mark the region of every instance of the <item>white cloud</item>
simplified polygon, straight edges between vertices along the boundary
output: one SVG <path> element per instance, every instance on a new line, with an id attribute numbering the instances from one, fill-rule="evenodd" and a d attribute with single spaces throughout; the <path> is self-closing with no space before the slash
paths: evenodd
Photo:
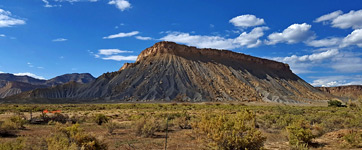
<path id="1" fill-rule="evenodd" d="M 154 38 L 149 37 L 137 36 L 135 36 L 136 39 L 143 40 L 152 40 Z"/>
<path id="2" fill-rule="evenodd" d="M 322 22 L 332 20 L 336 18 L 340 15 L 344 13 L 340 10 L 337 11 L 335 11 L 331 13 L 324 15 L 316 19 L 314 22 Z"/>
<path id="3" fill-rule="evenodd" d="M 16 73 L 13 75 L 20 76 L 27 76 L 39 79 L 43 79 L 44 81 L 45 78 L 41 76 L 39 76 L 29 72 L 24 72 L 26 73 Z"/>
<path id="4" fill-rule="evenodd" d="M 139 32 L 137 31 L 131 31 L 133 32 L 126 33 L 122 33 L 122 32 L 117 34 L 106 36 L 108 37 L 103 37 L 103 39 L 110 39 L 117 38 L 128 37 L 133 36 L 139 34 Z"/>
<path id="5" fill-rule="evenodd" d="M 357 29 L 361 29 L 362 27 L 362 10 L 355 11 L 353 10 L 348 13 L 343 14 L 343 12 L 339 10 L 328 14 L 324 15 L 316 19 L 315 22 L 331 23 L 332 27 L 344 29 L 350 28 Z"/>
<path id="6" fill-rule="evenodd" d="M 354 11 L 353 10 L 349 12 L 349 13 L 341 15 L 334 19 L 333 19 L 332 23 L 332 27 L 336 27 L 338 28 L 345 29 L 349 28 L 358 29 L 362 28 L 362 10 Z"/>
<path id="7" fill-rule="evenodd" d="M 234 39 L 228 39 L 218 36 L 213 36 L 193 35 L 188 34 L 190 33 L 173 32 L 169 32 L 168 35 L 164 36 L 159 40 L 170 41 L 186 44 L 191 46 L 195 46 L 201 48 L 207 48 L 226 49 L 233 49 L 237 47 L 233 44 Z"/>
<path id="8" fill-rule="evenodd" d="M 312 67 L 320 65 L 321 63 L 322 62 L 329 59 L 332 60 L 331 58 L 338 55 L 339 54 L 339 50 L 337 49 L 332 49 L 322 52 L 314 53 L 310 55 L 306 55 L 300 56 L 295 55 L 284 57 L 279 57 L 269 58 L 271 59 L 289 64 L 293 72 L 299 74 L 313 72 L 309 70 L 312 68 Z"/>
<path id="9" fill-rule="evenodd" d="M 353 73 L 362 72 L 362 53 L 352 52 L 342 52 L 332 58 L 332 62 L 329 64 L 328 65 L 335 70 L 341 73 Z"/>
<path id="10" fill-rule="evenodd" d="M 268 36 L 269 41 L 266 41 L 266 44 L 271 45 L 278 44 L 276 43 L 281 43 L 286 42 L 284 43 L 292 44 L 304 41 L 310 40 L 315 38 L 315 36 L 314 32 L 310 30 L 311 26 L 311 25 L 304 23 L 302 24 L 295 24 L 291 25 L 287 28 L 281 33 L 273 33 Z"/>
<path id="11" fill-rule="evenodd" d="M 352 45 L 357 45 L 358 47 L 362 47 L 362 29 L 357 29 L 355 30 L 350 34 L 346 36 L 343 40 L 343 43 L 339 46 L 342 47 L 346 47 Z"/>
<path id="12" fill-rule="evenodd" d="M 114 55 L 112 56 L 104 57 L 101 59 L 108 60 L 123 61 L 134 61 L 136 60 L 138 56 L 124 56 L 118 55 Z"/>
<path id="13" fill-rule="evenodd" d="M 342 38 L 336 37 L 332 37 L 334 38 L 327 38 L 319 40 L 314 40 L 306 41 L 305 43 L 310 46 L 317 47 L 331 47 L 340 45 L 342 41 Z"/>
<path id="14" fill-rule="evenodd" d="M 256 27 L 249 33 L 244 32 L 238 37 L 234 40 L 234 43 L 236 43 L 240 45 L 241 46 L 246 46 L 247 48 L 251 48 L 260 46 L 262 43 L 262 41 L 258 39 L 264 35 L 264 30 L 268 30 L 270 28 L 266 27 Z"/>
<path id="15" fill-rule="evenodd" d="M 232 18 L 229 22 L 233 24 L 235 26 L 245 28 L 255 26 L 261 25 L 265 24 L 264 19 L 260 18 L 257 18 L 256 16 L 248 14 L 244 15 L 242 15 Z"/>
<path id="16" fill-rule="evenodd" d="M 0 37 L 6 37 L 6 35 L 4 34 L 0 34 Z"/>
<path id="17" fill-rule="evenodd" d="M 126 0 L 112 0 L 107 4 L 113 5 L 117 6 L 116 7 L 122 11 L 126 10 L 127 9 L 131 8 L 131 4 Z"/>
<path id="18" fill-rule="evenodd" d="M 329 87 L 334 86 L 351 85 L 362 85 L 362 76 L 360 75 L 353 75 L 349 76 L 330 76 L 312 77 L 309 78 L 315 78 L 315 80 L 310 84 L 317 87 Z"/>
<path id="19" fill-rule="evenodd" d="M 241 33 L 238 38 L 226 38 L 219 36 L 196 35 L 190 35 L 189 33 L 175 32 L 165 32 L 168 34 L 160 39 L 160 40 L 177 42 L 192 46 L 195 46 L 201 48 L 205 48 L 226 49 L 233 49 L 243 47 L 251 48 L 256 47 L 261 45 L 263 43 L 258 39 L 264 35 L 263 31 L 268 29 L 268 27 L 256 27 L 250 32 L 249 33 L 245 32 Z"/>
<path id="20" fill-rule="evenodd" d="M 44 3 L 44 7 L 50 8 L 53 7 L 58 7 L 59 6 L 60 8 L 60 5 L 51 5 L 48 0 L 42 0 Z"/>
<path id="21" fill-rule="evenodd" d="M 111 55 L 122 53 L 131 53 L 134 51 L 127 51 L 116 49 L 100 49 L 98 54 L 101 55 L 108 55 L 106 56 Z"/>
<path id="22" fill-rule="evenodd" d="M 52 40 L 54 42 L 63 42 L 68 40 L 64 38 L 60 38 Z"/>
<path id="23" fill-rule="evenodd" d="M 116 49 L 101 49 L 97 51 L 99 52 L 95 54 L 94 52 L 88 50 L 89 53 L 96 58 L 99 58 L 105 60 L 125 61 L 135 61 L 137 58 L 137 56 L 126 56 L 118 55 L 116 54 L 127 53 L 133 53 L 133 51 L 128 51 Z"/>
<path id="24" fill-rule="evenodd" d="M 3 10 L 4 9 L 0 9 L 0 27 L 10 27 L 16 25 L 22 25 L 26 23 L 24 20 L 14 18 L 14 17 L 11 13 L 11 12 Z"/>

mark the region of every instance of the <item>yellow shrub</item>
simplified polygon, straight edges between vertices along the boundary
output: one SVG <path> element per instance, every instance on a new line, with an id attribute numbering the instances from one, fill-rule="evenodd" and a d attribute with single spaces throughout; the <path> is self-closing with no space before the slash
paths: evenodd
<path id="1" fill-rule="evenodd" d="M 228 115 L 224 114 L 220 115 L 213 115 L 207 114 L 203 116 L 199 123 L 196 124 L 195 128 L 197 131 L 209 146 L 214 149 L 232 150 L 239 149 L 249 149 L 247 150 L 261 149 L 266 138 L 262 136 L 260 131 L 255 128 L 255 117 L 253 113 L 247 110 L 239 112 L 235 115 Z"/>

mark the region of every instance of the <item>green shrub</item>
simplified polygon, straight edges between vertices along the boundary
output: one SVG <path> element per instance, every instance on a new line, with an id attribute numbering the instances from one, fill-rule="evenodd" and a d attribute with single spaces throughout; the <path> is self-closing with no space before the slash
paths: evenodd
<path id="1" fill-rule="evenodd" d="M 54 122 L 56 122 L 63 123 L 63 124 L 67 122 L 69 120 L 69 116 L 68 115 L 64 115 L 60 113 L 55 113 L 54 115 L 50 117 L 50 120 Z"/>
<path id="2" fill-rule="evenodd" d="M 46 139 L 47 145 L 49 150 L 76 150 L 80 149 L 85 150 L 106 150 L 108 146 L 104 143 L 103 143 L 93 136 L 84 133 L 83 129 L 79 128 L 79 124 L 75 124 L 71 126 L 67 127 L 64 127 L 58 124 L 57 125 L 57 129 L 55 133 L 48 138 Z"/>
<path id="3" fill-rule="evenodd" d="M 311 127 L 307 121 L 303 120 L 299 120 L 294 122 L 293 123 L 286 127 L 288 134 L 289 143 L 293 148 L 302 146 L 303 147 L 310 143 L 313 138 L 315 137 L 312 132 Z"/>
<path id="4" fill-rule="evenodd" d="M 346 134 L 343 138 L 346 143 L 346 146 L 350 148 L 362 148 L 362 131 L 351 130 L 348 134 Z"/>
<path id="5" fill-rule="evenodd" d="M 223 114 L 221 115 L 217 115 L 205 114 L 200 121 L 196 125 L 195 127 L 197 134 L 198 132 L 210 148 L 216 149 L 229 150 L 248 149 L 249 150 L 262 149 L 264 143 L 266 138 L 262 136 L 260 131 L 255 128 L 255 117 L 253 113 L 247 110 L 239 112 L 235 115 L 227 115 Z"/>
<path id="6" fill-rule="evenodd" d="M 107 118 L 104 114 L 96 114 L 95 116 L 95 120 L 94 118 L 95 122 L 99 125 L 102 125 L 103 123 L 107 123 L 109 119 L 108 120 L 108 116 Z"/>
<path id="7" fill-rule="evenodd" d="M 18 138 L 14 141 L 7 142 L 1 143 L 0 144 L 0 150 L 22 150 L 24 149 L 26 145 L 25 144 L 25 140 L 22 138 Z"/>
<path id="8" fill-rule="evenodd" d="M 344 107 L 346 106 L 341 104 L 343 103 L 337 100 L 329 100 L 328 103 L 328 107 Z"/>
<path id="9" fill-rule="evenodd" d="M 156 131 L 160 128 L 157 121 L 154 117 L 143 117 L 134 122 L 133 128 L 136 133 L 136 135 L 146 137 L 152 137 Z"/>

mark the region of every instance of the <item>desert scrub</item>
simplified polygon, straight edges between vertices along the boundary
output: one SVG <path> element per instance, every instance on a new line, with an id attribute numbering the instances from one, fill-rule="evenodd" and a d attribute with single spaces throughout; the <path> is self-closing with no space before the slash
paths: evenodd
<path id="1" fill-rule="evenodd" d="M 97 125 L 102 125 L 103 123 L 107 123 L 109 119 L 108 118 L 108 117 L 103 114 L 96 114 L 94 118 L 95 123 L 99 124 Z"/>
<path id="2" fill-rule="evenodd" d="M 328 107 L 347 107 L 344 105 L 341 104 L 343 103 L 338 100 L 329 100 L 328 103 Z"/>
<path id="3" fill-rule="evenodd" d="M 264 143 L 266 138 L 262 136 L 261 132 L 255 128 L 255 114 L 248 110 L 244 110 L 235 114 L 224 114 L 220 115 L 212 114 L 204 114 L 200 121 L 195 125 L 196 134 L 199 134 L 204 141 L 208 144 L 209 148 L 213 149 L 232 150 L 247 149 L 249 150 L 262 149 Z"/>
<path id="4" fill-rule="evenodd" d="M 160 128 L 157 120 L 156 119 L 156 118 L 148 116 L 145 116 L 136 121 L 135 122 L 133 126 L 133 130 L 135 131 L 137 136 L 148 137 L 152 137 L 156 131 Z"/>
<path id="5" fill-rule="evenodd" d="M 185 111 L 184 111 L 181 116 L 174 119 L 173 123 L 179 127 L 181 129 L 191 129 L 191 116 Z"/>
<path id="6" fill-rule="evenodd" d="M 65 123 L 69 120 L 69 116 L 65 114 L 66 115 L 59 113 L 54 113 L 54 115 L 52 115 L 49 119 L 50 121 L 62 123 L 64 124 Z"/>
<path id="7" fill-rule="evenodd" d="M 26 146 L 24 138 L 18 138 L 14 141 L 12 141 L 1 143 L 0 144 L 0 150 L 23 150 Z"/>
<path id="8" fill-rule="evenodd" d="M 349 133 L 343 136 L 343 139 L 345 143 L 345 146 L 349 148 L 362 148 L 362 131 L 350 130 Z"/>
<path id="9" fill-rule="evenodd" d="M 65 127 L 57 123 L 56 132 L 46 139 L 47 145 L 49 150 L 80 150 L 78 149 L 87 150 L 105 150 L 107 149 L 107 145 L 96 138 L 94 136 L 84 133 L 83 129 L 79 128 L 79 124 L 75 124 L 71 126 L 67 127 Z"/>
<path id="10" fill-rule="evenodd" d="M 115 129 L 119 128 L 119 124 L 118 124 L 112 120 L 109 120 L 108 122 L 103 125 L 106 127 L 108 133 L 111 134 L 112 134 Z"/>
<path id="11" fill-rule="evenodd" d="M 307 146 L 315 136 L 313 135 L 310 124 L 306 121 L 301 119 L 294 122 L 288 126 L 287 125 L 286 129 L 288 133 L 289 145 L 293 148 L 300 149 L 300 147 L 307 147 Z"/>

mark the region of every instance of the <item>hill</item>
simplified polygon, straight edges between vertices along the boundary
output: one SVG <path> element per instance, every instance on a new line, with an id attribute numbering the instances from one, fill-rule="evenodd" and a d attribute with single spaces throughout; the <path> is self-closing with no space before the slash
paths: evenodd
<path id="1" fill-rule="evenodd" d="M 251 56 L 226 50 L 206 49 L 200 49 L 170 42 L 159 42 L 141 52 L 135 63 L 126 63 L 119 71 L 103 74 L 95 80 L 86 84 L 69 83 L 45 89 L 37 89 L 14 96 L 7 100 L 16 99 L 29 100 L 40 99 L 57 102 L 64 100 L 78 102 L 100 101 L 105 102 L 146 101 L 187 101 L 191 102 L 210 101 L 267 101 L 289 103 L 308 103 L 318 100 L 324 100 L 330 98 L 330 95 L 324 93 L 307 83 L 292 72 L 287 64 Z"/>

